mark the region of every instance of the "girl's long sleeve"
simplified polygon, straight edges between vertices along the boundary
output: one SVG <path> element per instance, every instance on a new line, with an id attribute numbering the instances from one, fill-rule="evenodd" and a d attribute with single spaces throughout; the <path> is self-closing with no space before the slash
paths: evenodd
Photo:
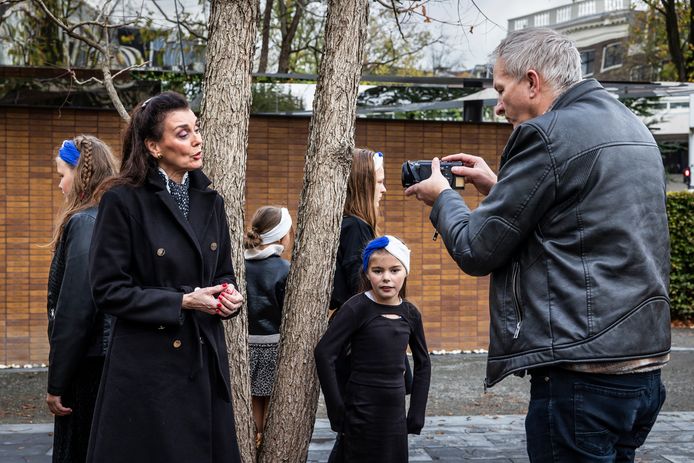
<path id="1" fill-rule="evenodd" d="M 409 341 L 409 345 L 413 356 L 414 366 L 412 391 L 410 401 L 410 405 L 407 417 L 407 424 L 408 434 L 419 434 L 424 425 L 431 373 L 431 367 L 428 349 L 426 343 L 422 321 L 420 313 L 415 308 L 412 312 L 412 318 L 410 322 L 412 328 Z"/>
<path id="2" fill-rule="evenodd" d="M 316 347 L 314 352 L 318 376 L 324 396 L 328 415 L 332 430 L 336 432 L 342 432 L 343 426 L 345 407 L 338 378 L 336 371 L 336 363 L 339 355 L 342 351 L 344 346 L 350 339 L 357 327 L 357 317 L 352 306 L 346 306 L 339 310 Z"/>

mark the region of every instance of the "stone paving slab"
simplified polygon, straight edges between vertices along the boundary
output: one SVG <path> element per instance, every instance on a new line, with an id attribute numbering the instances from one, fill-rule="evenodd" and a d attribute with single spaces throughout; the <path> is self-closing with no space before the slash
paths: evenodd
<path id="1" fill-rule="evenodd" d="M 472 416 L 428 417 L 422 434 L 409 438 L 410 462 L 443 462 L 528 463 L 525 447 L 524 415 L 500 415 L 496 416 Z M 663 412 L 660 416 L 645 444 L 637 453 L 636 461 L 640 463 L 694 463 L 694 412 Z M 0 463 L 47 463 L 51 461 L 53 424 L 11 424 L 0 426 Z M 334 433 L 330 430 L 328 419 L 317 419 L 309 450 L 308 463 L 326 462 L 334 440 Z"/>
<path id="2" fill-rule="evenodd" d="M 525 463 L 529 462 L 525 449 L 524 415 L 503 415 L 499 416 L 475 416 L 427 417 L 426 423 L 421 435 L 409 437 L 410 462 L 436 461 L 447 462 Z M 636 461 L 642 463 L 660 462 L 679 463 L 694 463 L 694 412 L 662 412 L 659 417 L 645 444 L 637 453 Z M 319 419 L 316 423 L 307 461 L 314 463 L 327 461 L 334 437 L 327 420 Z"/>

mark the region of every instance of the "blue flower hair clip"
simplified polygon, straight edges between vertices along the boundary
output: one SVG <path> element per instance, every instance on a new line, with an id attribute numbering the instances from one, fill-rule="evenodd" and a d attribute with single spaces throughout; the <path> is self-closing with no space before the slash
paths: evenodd
<path id="1" fill-rule="evenodd" d="M 382 167 L 384 162 L 383 153 L 379 151 L 380 152 L 375 152 L 373 155 L 374 166 L 375 170 L 377 170 Z"/>

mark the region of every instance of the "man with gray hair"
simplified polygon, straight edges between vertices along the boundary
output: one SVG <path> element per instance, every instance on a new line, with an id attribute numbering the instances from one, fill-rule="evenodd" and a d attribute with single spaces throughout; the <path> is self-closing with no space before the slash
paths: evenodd
<path id="1" fill-rule="evenodd" d="M 432 207 L 430 218 L 459 267 L 469 275 L 490 275 L 490 343 L 485 384 L 489 388 L 510 374 L 531 374 L 531 396 L 526 423 L 528 453 L 532 462 L 593 462 L 634 461 L 635 449 L 644 443 L 666 397 L 659 370 L 669 361 L 670 342 L 669 271 L 669 243 L 665 199 L 665 177 L 660 152 L 650 132 L 637 117 L 593 79 L 581 80 L 580 54 L 572 41 L 550 29 L 526 29 L 512 33 L 495 49 L 494 86 L 500 96 L 495 110 L 515 127 L 501 157 L 498 178 L 480 157 L 457 153 L 442 160 L 464 162 L 454 172 L 487 196 L 473 212 L 439 172 L 439 159 L 433 161 L 431 177 L 405 191 Z"/>

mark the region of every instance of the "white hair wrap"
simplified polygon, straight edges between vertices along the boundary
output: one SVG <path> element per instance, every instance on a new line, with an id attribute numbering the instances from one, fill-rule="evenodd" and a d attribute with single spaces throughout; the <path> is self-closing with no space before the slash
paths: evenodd
<path id="1" fill-rule="evenodd" d="M 281 208 L 281 219 L 279 223 L 274 227 L 266 233 L 260 234 L 262 244 L 267 244 L 275 242 L 280 240 L 288 233 L 291 228 L 292 224 L 292 220 L 287 208 Z"/>
<path id="2" fill-rule="evenodd" d="M 375 152 L 373 155 L 374 166 L 374 170 L 378 170 L 378 169 L 383 167 L 384 160 L 383 157 L 383 153 L 381 152 Z"/>
<path id="3" fill-rule="evenodd" d="M 388 243 L 385 247 L 385 250 L 398 259 L 402 263 L 406 271 L 408 275 L 410 271 L 410 256 L 411 252 L 409 248 L 397 238 L 391 235 L 384 235 L 388 239 Z"/>

